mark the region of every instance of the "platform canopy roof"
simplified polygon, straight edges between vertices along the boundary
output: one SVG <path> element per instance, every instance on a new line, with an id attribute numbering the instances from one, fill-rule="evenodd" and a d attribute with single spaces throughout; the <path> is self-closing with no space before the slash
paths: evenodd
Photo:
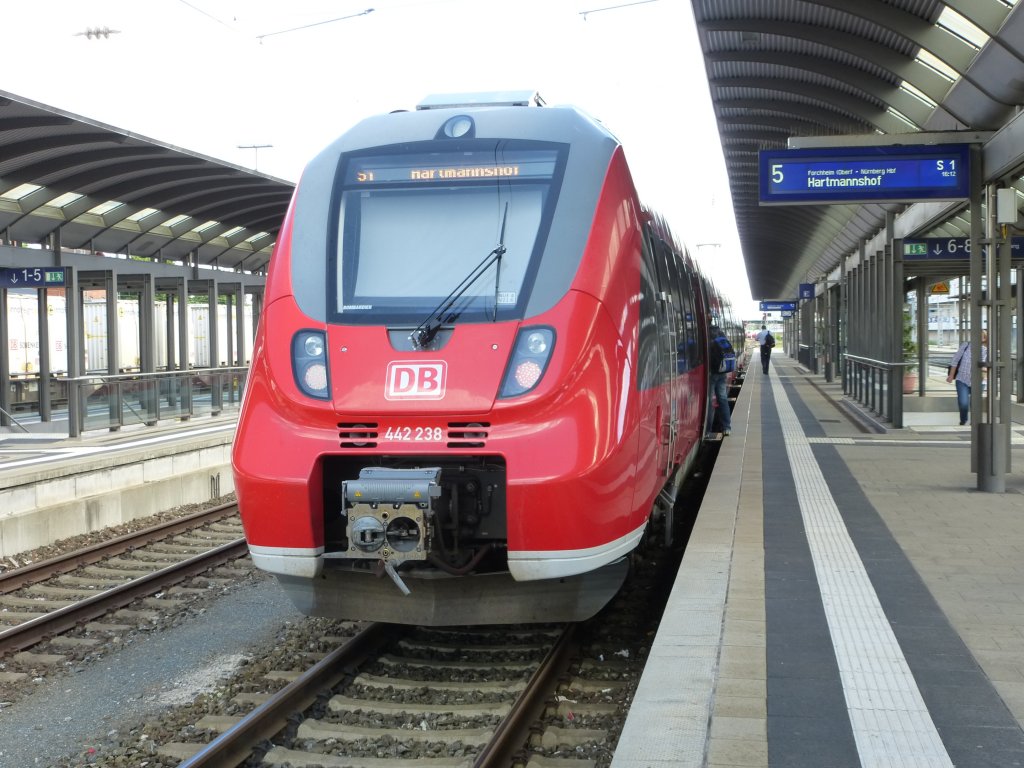
<path id="1" fill-rule="evenodd" d="M 790 299 L 796 297 L 799 283 L 819 280 L 883 228 L 887 212 L 903 212 L 907 204 L 864 204 L 764 207 L 758 203 L 758 150 L 786 148 L 790 137 L 875 136 L 956 130 L 996 131 L 1009 123 L 1024 105 L 1024 12 L 1011 0 L 691 0 L 729 176 L 738 229 L 752 293 L 755 299 Z M 928 224 L 936 233 L 963 234 L 963 205 L 949 209 L 943 219 Z"/>
<path id="2" fill-rule="evenodd" d="M 264 272 L 294 184 L 163 143 L 0 91 L 0 241 L 49 244 L 58 236 L 62 248 L 109 254 L 121 254 L 256 273 Z"/>

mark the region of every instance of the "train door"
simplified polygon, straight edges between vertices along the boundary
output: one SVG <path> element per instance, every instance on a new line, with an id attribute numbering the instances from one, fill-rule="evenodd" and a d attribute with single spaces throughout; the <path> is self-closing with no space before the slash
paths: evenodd
<path id="1" fill-rule="evenodd" d="M 704 394 L 703 400 L 705 432 L 710 432 L 711 422 L 713 418 L 712 397 L 713 397 L 710 385 L 710 372 L 707 368 L 707 352 L 710 339 L 708 338 L 709 324 L 712 313 L 711 300 L 708 284 L 703 280 L 695 278 L 692 283 L 695 306 L 702 320 L 699 324 L 698 342 L 701 358 L 701 363 L 705 365 L 703 378 Z"/>
<path id="2" fill-rule="evenodd" d="M 694 300 L 692 271 L 684 262 L 679 264 L 679 289 L 681 312 L 679 359 L 680 370 L 685 374 L 681 383 L 683 391 L 680 397 L 680 406 L 681 410 L 680 429 L 683 440 L 680 451 L 684 457 L 689 456 L 695 441 L 699 440 L 705 414 L 704 407 L 703 386 L 698 373 L 702 359 L 699 343 L 698 316 Z"/>
<path id="3" fill-rule="evenodd" d="M 679 402 L 682 388 L 679 373 L 678 329 L 680 308 L 671 274 L 675 256 L 663 239 L 655 238 L 654 249 L 659 288 L 658 299 L 659 347 L 667 399 L 660 429 L 660 438 L 665 447 L 663 471 L 666 476 L 670 476 L 676 462 L 675 448 L 678 436 L 680 419 Z"/>

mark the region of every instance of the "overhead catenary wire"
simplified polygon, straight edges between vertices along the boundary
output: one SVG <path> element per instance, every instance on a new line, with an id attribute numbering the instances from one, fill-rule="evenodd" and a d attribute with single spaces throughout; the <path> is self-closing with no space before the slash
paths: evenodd
<path id="1" fill-rule="evenodd" d="M 221 25 L 226 27 L 229 29 L 233 29 L 230 24 L 204 10 L 197 5 L 187 0 L 179 0 L 179 2 L 197 12 Z"/>
<path id="2" fill-rule="evenodd" d="M 588 15 L 605 11 L 620 9 L 655 2 L 658 0 L 636 0 L 638 1 L 629 3 L 606 7 L 588 10 L 579 12 L 579 15 L 583 17 L 584 21 L 586 20 Z"/>
<path id="3" fill-rule="evenodd" d="M 310 28 L 366 15 L 373 12 L 375 8 L 369 8 L 361 12 L 337 18 L 312 23 L 261 35 L 257 35 L 257 39 L 262 42 L 264 38 L 279 35 Z"/>

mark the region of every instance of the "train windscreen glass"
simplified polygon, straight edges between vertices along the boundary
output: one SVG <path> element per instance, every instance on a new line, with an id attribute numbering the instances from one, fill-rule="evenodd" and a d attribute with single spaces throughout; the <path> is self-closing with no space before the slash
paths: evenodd
<path id="1" fill-rule="evenodd" d="M 493 141 L 486 149 L 451 152 L 377 154 L 350 156 L 344 165 L 334 251 L 330 301 L 335 321 L 347 323 L 418 323 L 441 303 L 458 293 L 446 317 L 463 322 L 521 317 L 553 207 L 562 153 L 558 148 L 495 148 Z"/>

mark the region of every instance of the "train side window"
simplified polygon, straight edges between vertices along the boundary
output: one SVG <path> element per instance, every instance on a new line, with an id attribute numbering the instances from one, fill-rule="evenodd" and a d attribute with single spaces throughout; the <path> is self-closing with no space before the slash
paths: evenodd
<path id="1" fill-rule="evenodd" d="M 689 362 L 686 337 L 685 320 L 688 309 L 685 300 L 684 281 L 682 272 L 683 266 L 677 252 L 671 250 L 668 254 L 668 269 L 670 284 L 669 286 L 674 308 L 672 321 L 675 334 L 676 352 L 676 372 L 682 374 L 689 370 Z"/>
<path id="2" fill-rule="evenodd" d="M 684 265 L 680 265 L 681 269 L 679 285 L 681 299 L 682 325 L 680 332 L 680 357 L 686 361 L 680 365 L 691 371 L 700 365 L 701 358 L 696 329 L 696 316 L 692 293 L 690 287 L 690 279 L 689 272 Z"/>
<path id="3" fill-rule="evenodd" d="M 694 290 L 699 290 L 699 284 L 692 268 L 688 268 L 685 282 L 687 286 L 687 295 L 691 309 L 687 315 L 686 333 L 688 341 L 689 362 L 691 369 L 699 367 L 703 362 L 705 356 L 703 347 L 700 341 L 700 335 L 697 322 L 698 313 L 702 304 Z"/>
<path id="4" fill-rule="evenodd" d="M 671 276 L 671 265 L 674 260 L 674 253 L 671 247 L 660 237 L 654 241 L 655 262 L 657 270 L 659 293 L 664 295 L 663 312 L 659 317 L 660 331 L 659 335 L 662 344 L 670 345 L 670 331 L 678 326 L 677 320 L 679 308 Z M 678 374 L 676 365 L 671 365 L 662 369 L 663 381 Z M 677 356 L 677 350 L 666 346 L 664 353 L 667 361 Z"/>
<path id="5" fill-rule="evenodd" d="M 662 379 L 661 362 L 658 345 L 659 341 L 657 309 L 657 271 L 654 262 L 654 254 L 646 237 L 642 241 L 640 280 L 638 371 L 637 384 L 640 390 L 650 389 L 658 384 Z"/>

